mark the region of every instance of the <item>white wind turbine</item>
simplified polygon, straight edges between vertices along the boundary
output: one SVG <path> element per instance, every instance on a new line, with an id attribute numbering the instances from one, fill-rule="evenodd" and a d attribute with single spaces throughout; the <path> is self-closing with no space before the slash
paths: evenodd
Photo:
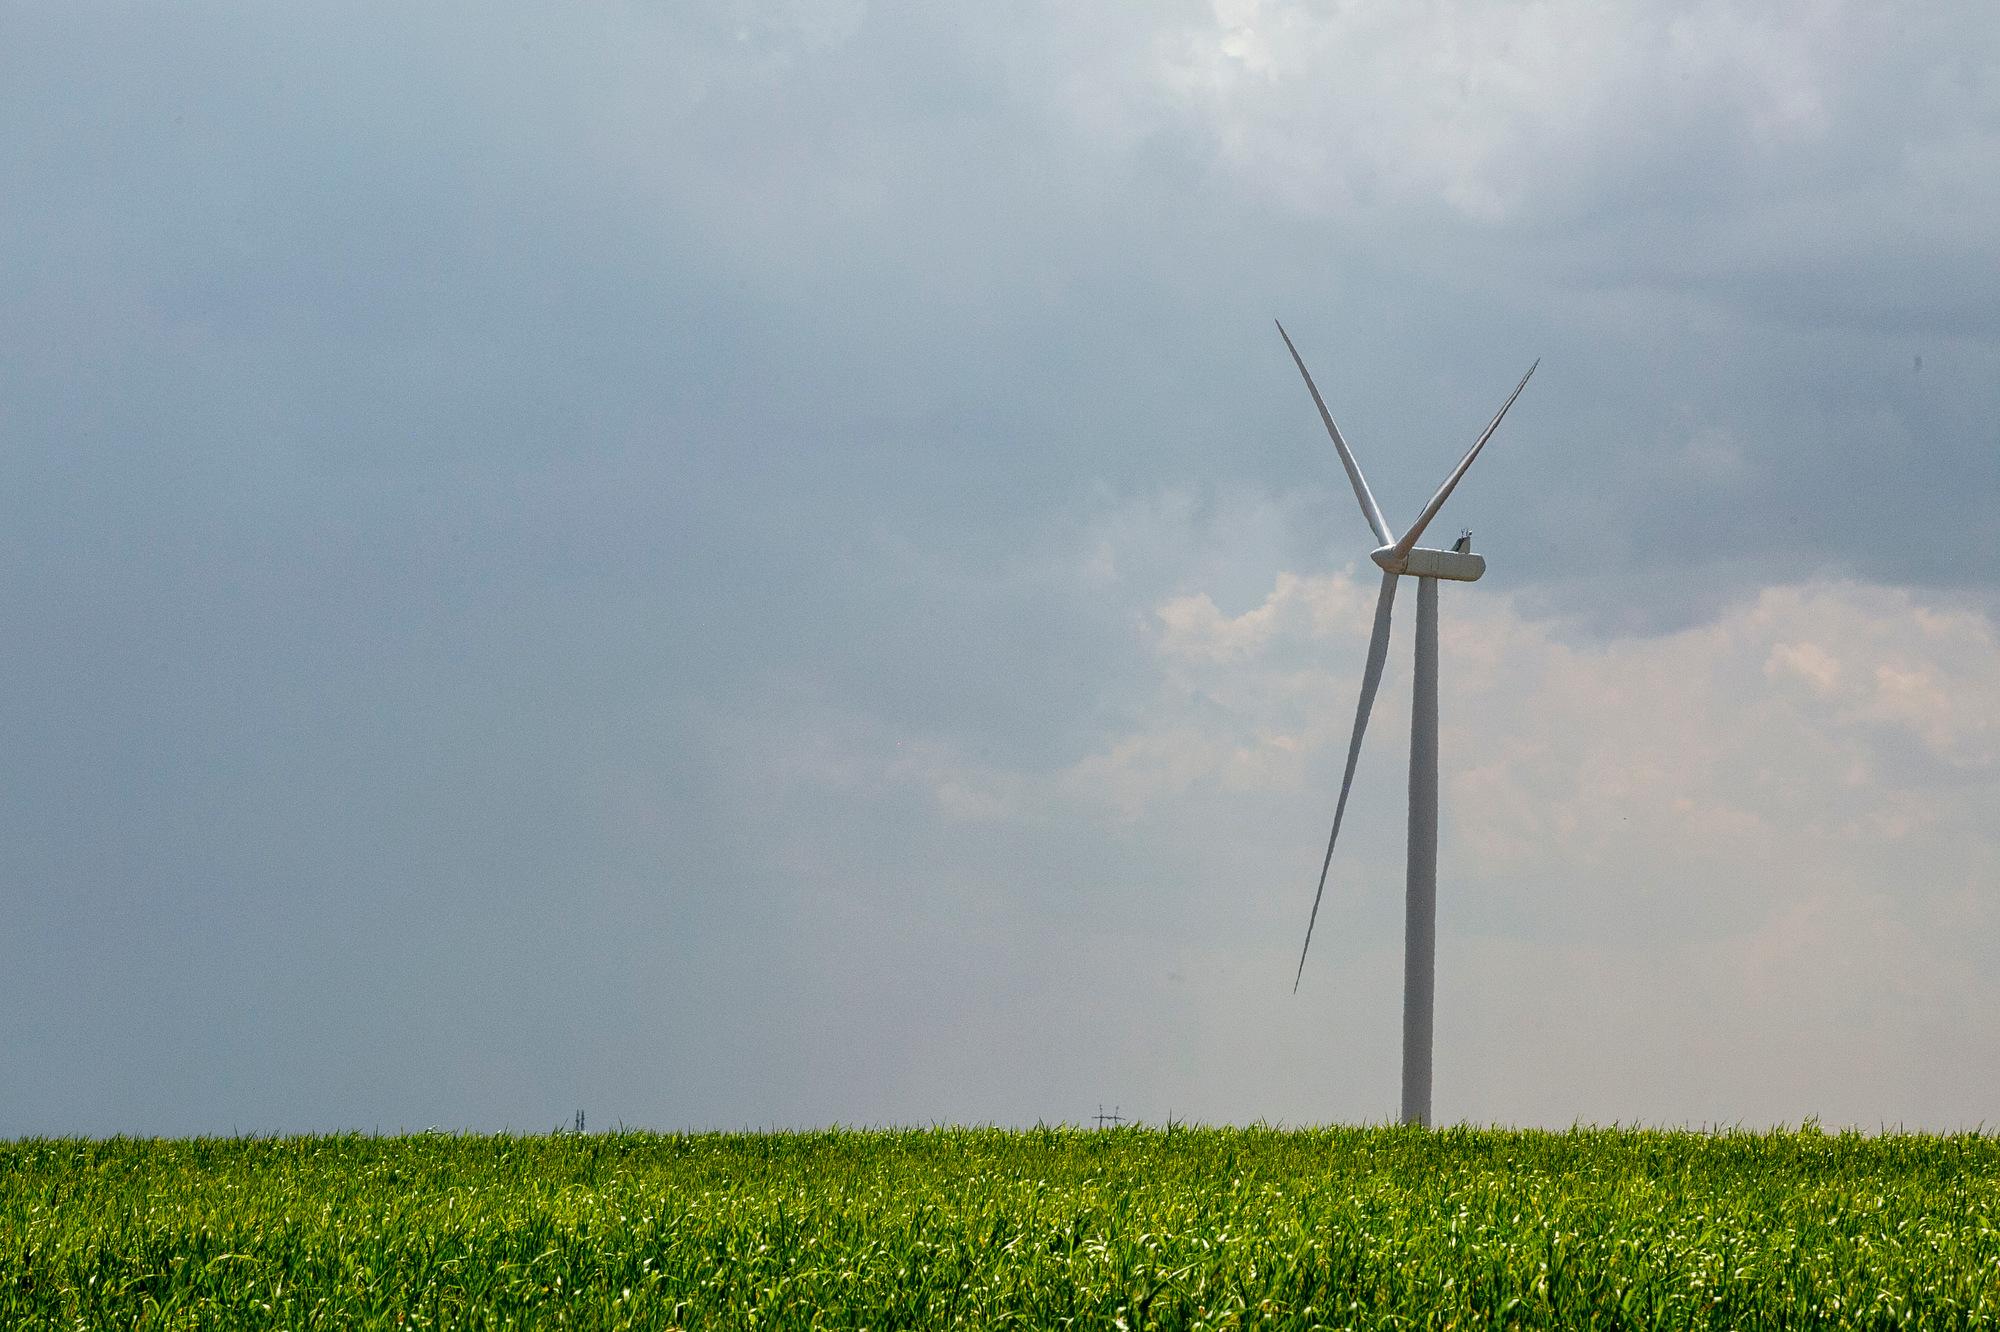
<path id="1" fill-rule="evenodd" d="M 1409 779 L 1402 1101 L 1403 1123 L 1429 1125 L 1431 1108 L 1438 804 L 1438 579 L 1473 582 L 1486 570 L 1483 558 L 1469 551 L 1469 533 L 1449 551 L 1417 547 L 1416 543 L 1493 433 L 1538 366 L 1537 360 L 1404 535 L 1394 540 L 1357 463 L 1281 322 L 1278 327 L 1338 452 L 1365 517 L 1380 544 L 1369 556 L 1383 573 L 1344 776 L 1294 986 L 1296 992 L 1372 706 L 1385 664 L 1396 584 L 1403 575 L 1419 580 Z"/>

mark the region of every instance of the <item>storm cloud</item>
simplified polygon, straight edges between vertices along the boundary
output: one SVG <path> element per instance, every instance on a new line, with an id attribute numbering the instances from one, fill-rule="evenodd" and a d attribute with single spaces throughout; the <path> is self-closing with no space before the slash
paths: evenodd
<path id="1" fill-rule="evenodd" d="M 1288 991 L 1361 664 L 1366 532 L 1270 321 L 1285 318 L 1394 521 L 1407 520 L 1533 358 L 1543 368 L 1439 523 L 1474 528 L 1488 578 L 1444 597 L 1444 804 L 1437 1107 L 1441 1120 L 1968 1124 L 1991 1119 L 1993 980 L 2000 516 L 2000 33 L 1978 5 L 1313 5 L 1232 1 L 1115 11 L 808 4 L 356 7 L 310 17 L 239 5 L 14 7 L 0 27 L 0 705 L 0 1133 L 548 1126 L 572 1115 L 662 1127 L 1081 1118 L 1102 1101 L 1151 1118 L 1384 1119 L 1394 1107 L 1405 640 L 1400 640 L 1305 987 Z"/>

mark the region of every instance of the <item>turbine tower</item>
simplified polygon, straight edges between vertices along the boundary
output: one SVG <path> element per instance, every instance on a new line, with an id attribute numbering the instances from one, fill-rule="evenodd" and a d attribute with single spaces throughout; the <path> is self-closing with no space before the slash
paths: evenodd
<path id="1" fill-rule="evenodd" d="M 1484 558 L 1469 551 L 1469 534 L 1447 551 L 1415 545 L 1494 432 L 1540 363 L 1533 365 L 1403 536 L 1394 539 L 1350 449 L 1341 434 L 1290 337 L 1277 325 L 1340 457 L 1365 518 L 1380 544 L 1369 556 L 1383 572 L 1343 780 L 1293 988 L 1297 990 L 1365 732 L 1387 654 L 1392 607 L 1399 577 L 1417 578 L 1418 594 L 1408 805 L 1405 974 L 1403 1024 L 1402 1123 L 1429 1126 L 1431 1111 L 1438 803 L 1438 579 L 1474 582 L 1485 572 Z"/>

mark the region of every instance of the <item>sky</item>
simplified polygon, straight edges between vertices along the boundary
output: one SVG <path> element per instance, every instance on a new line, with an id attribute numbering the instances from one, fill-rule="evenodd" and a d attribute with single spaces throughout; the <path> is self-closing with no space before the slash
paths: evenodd
<path id="1" fill-rule="evenodd" d="M 1154 1122 L 1385 1122 L 1397 1113 L 1409 614 L 1405 607 L 1301 987 L 1290 989 L 1344 754 L 1375 588 L 1368 531 L 1271 321 L 1285 320 L 1390 516 L 1406 523 L 1535 357 L 1542 368 L 1432 531 L 1473 530 L 1487 577 L 1442 588 L 1442 774 L 1435 1114 L 1441 1123 L 1972 1127 L 2000 1122 L 2000 189 L 2000 30 L 1983 4 L 1215 1 L 1141 6 L 746 4 L 129 5 L 0 5 L 0 995 L 0 1136 L 447 1129 L 659 1128 L 1084 1121 L 1101 1106 Z"/>

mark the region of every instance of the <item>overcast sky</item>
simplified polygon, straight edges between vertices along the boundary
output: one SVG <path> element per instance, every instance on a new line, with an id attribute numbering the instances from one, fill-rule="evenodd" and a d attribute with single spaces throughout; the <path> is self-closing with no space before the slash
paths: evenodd
<path id="1" fill-rule="evenodd" d="M 1534 357 L 1543 367 L 1433 532 L 1473 528 L 1487 578 L 1445 588 L 1436 1116 L 1442 1121 L 1990 1125 L 2000 1120 L 2000 37 L 1988 5 L 1443 3 L 515 5 L 0 4 L 0 1135 L 451 1128 L 696 1127 L 1078 1120 L 1108 1106 L 1152 1120 L 1384 1121 L 1397 1109 L 1409 601 L 1301 988 L 1290 990 L 1357 690 L 1375 581 L 1366 528 L 1271 321 L 1285 319 L 1396 525 L 1407 521 Z"/>

